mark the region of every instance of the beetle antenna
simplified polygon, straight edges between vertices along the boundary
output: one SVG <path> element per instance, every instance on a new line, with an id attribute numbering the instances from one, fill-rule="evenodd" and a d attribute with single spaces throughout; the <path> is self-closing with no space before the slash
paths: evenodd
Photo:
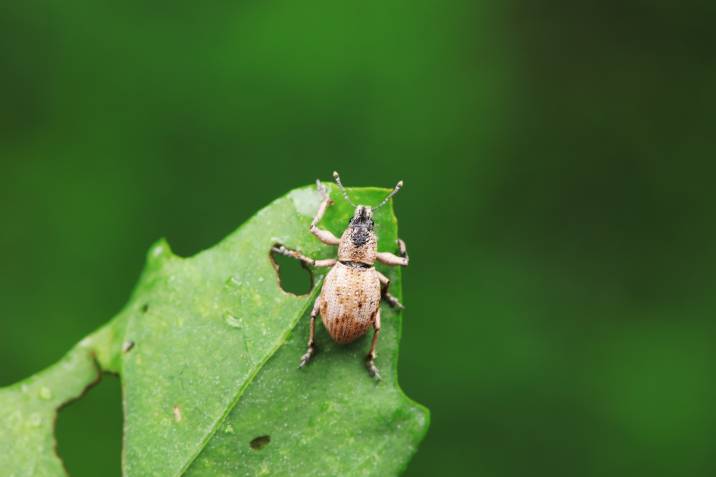
<path id="1" fill-rule="evenodd" d="M 375 210 L 381 207 L 387 203 L 393 196 L 399 192 L 399 191 L 403 186 L 403 182 L 401 179 L 396 185 L 393 190 L 389 193 L 381 203 L 373 208 L 373 210 Z"/>
<path id="2" fill-rule="evenodd" d="M 340 177 L 337 171 L 333 171 L 333 176 L 343 195 L 348 202 L 354 207 L 356 207 L 356 206 L 351 200 L 340 179 Z"/>

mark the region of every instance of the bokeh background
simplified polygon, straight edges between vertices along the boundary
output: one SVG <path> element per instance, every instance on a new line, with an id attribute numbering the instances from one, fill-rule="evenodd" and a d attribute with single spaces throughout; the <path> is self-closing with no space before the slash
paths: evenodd
<path id="1" fill-rule="evenodd" d="M 211 246 L 274 198 L 338 169 L 347 184 L 391 186 L 401 177 L 407 185 L 395 201 L 401 229 L 412 257 L 404 277 L 406 312 L 399 373 L 406 393 L 432 410 L 432 428 L 406 474 L 412 476 L 455 475 L 498 476 L 608 476 L 619 475 L 708 476 L 716 474 L 716 296 L 715 155 L 716 65 L 713 30 L 714 2 L 563 1 L 481 2 L 462 0 L 150 2 L 145 0 L 3 1 L 0 19 L 0 385 L 10 384 L 47 366 L 120 309 L 140 273 L 149 244 L 165 236 L 180 256 Z M 63 409 L 58 420 L 59 451 L 73 475 L 119 475 L 121 415 L 118 381 L 109 375 L 82 400 Z"/>

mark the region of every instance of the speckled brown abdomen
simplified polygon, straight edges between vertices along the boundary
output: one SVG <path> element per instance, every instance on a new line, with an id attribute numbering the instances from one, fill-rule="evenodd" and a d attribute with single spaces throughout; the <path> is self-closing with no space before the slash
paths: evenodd
<path id="1" fill-rule="evenodd" d="M 320 313 L 322 320 L 332 339 L 338 343 L 349 343 L 363 335 L 372 325 L 380 303 L 381 295 L 380 281 L 374 268 L 354 268 L 338 262 L 329 272 L 324 282 L 321 293 Z"/>

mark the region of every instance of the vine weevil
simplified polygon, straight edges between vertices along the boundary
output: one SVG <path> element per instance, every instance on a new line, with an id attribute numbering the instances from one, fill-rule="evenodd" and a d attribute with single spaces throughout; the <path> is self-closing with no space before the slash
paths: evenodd
<path id="1" fill-rule="evenodd" d="M 366 366 L 371 377 L 381 379 L 375 363 L 377 341 L 381 327 L 380 314 L 380 301 L 382 296 L 393 307 L 403 309 L 402 304 L 387 291 L 391 280 L 374 268 L 375 261 L 388 265 L 407 266 L 409 261 L 404 242 L 398 238 L 399 255 L 377 251 L 377 237 L 374 231 L 373 211 L 385 205 L 402 187 L 403 181 L 399 182 L 380 204 L 374 207 L 354 204 L 342 184 L 338 173 L 334 171 L 333 175 L 344 197 L 355 209 L 354 214 L 340 240 L 329 231 L 317 227 L 327 208 L 332 202 L 324 185 L 317 179 L 317 188 L 324 197 L 310 226 L 310 231 L 325 244 L 338 246 L 338 258 L 315 260 L 280 245 L 273 247 L 273 251 L 297 259 L 310 266 L 331 268 L 325 279 L 319 296 L 315 302 L 310 315 L 310 329 L 307 352 L 301 358 L 300 367 L 304 367 L 316 353 L 315 336 L 315 318 L 320 313 L 323 323 L 332 339 L 340 344 L 352 342 L 364 335 L 372 325 L 374 329 L 370 350 L 366 358 Z"/>

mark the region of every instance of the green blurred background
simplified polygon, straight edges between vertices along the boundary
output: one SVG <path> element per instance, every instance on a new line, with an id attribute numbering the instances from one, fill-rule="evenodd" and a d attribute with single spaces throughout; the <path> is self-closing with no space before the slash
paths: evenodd
<path id="1" fill-rule="evenodd" d="M 80 0 L 65 2 L 34 0 L 2 3 L 0 13 L 0 385 L 6 385 L 44 368 L 121 308 L 138 276 L 150 243 L 165 235 L 179 255 L 190 255 L 219 241 L 258 209 L 289 190 L 339 170 L 348 185 L 391 186 L 401 177 L 407 185 L 395 200 L 402 234 L 408 244 L 412 263 L 404 275 L 406 310 L 400 367 L 401 383 L 408 395 L 432 409 L 432 427 L 406 475 L 549 476 L 669 475 L 706 476 L 716 475 L 716 324 L 716 234 L 714 180 L 716 77 L 713 30 L 715 2 L 555 1 L 243 1 L 175 2 Z M 109 375 L 82 400 L 61 411 L 58 424 L 59 449 L 73 475 L 119 475 L 121 416 L 118 382 Z"/>

